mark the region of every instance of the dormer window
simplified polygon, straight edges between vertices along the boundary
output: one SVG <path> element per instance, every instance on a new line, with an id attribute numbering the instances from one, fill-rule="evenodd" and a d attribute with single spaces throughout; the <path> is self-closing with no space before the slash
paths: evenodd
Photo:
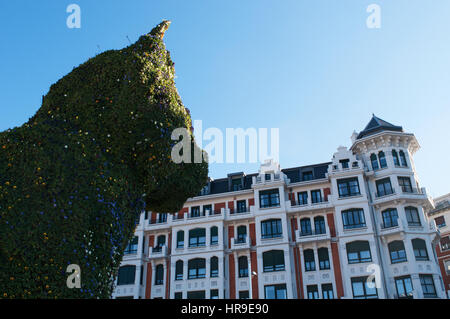
<path id="1" fill-rule="evenodd" d="M 312 171 L 305 171 L 307 172 L 303 172 L 302 175 L 302 181 L 308 181 L 313 179 L 313 175 Z"/>
<path id="2" fill-rule="evenodd" d="M 270 173 L 266 173 L 265 175 L 265 179 L 266 181 L 270 181 L 271 179 L 271 174 Z"/>
<path id="3" fill-rule="evenodd" d="M 242 189 L 243 187 L 241 178 L 234 178 L 236 179 L 232 179 L 232 191 L 237 191 Z"/>
<path id="4" fill-rule="evenodd" d="M 349 167 L 349 159 L 344 159 L 339 161 L 341 164 L 343 169 L 348 169 Z"/>

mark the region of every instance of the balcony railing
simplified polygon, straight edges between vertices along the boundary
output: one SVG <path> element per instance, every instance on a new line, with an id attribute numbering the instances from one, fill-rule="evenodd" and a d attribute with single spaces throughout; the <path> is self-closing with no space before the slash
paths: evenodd
<path id="1" fill-rule="evenodd" d="M 312 229 L 312 230 L 308 232 L 304 232 L 300 229 L 296 231 L 297 241 L 298 242 L 307 242 L 311 241 L 324 240 L 331 239 L 329 226 L 325 224 L 325 229 Z"/>
<path id="2" fill-rule="evenodd" d="M 240 240 L 236 238 L 231 238 L 231 247 L 229 247 L 233 250 L 238 249 L 250 249 L 249 236 L 246 236 L 244 240 Z"/>
<path id="3" fill-rule="evenodd" d="M 167 246 L 165 245 L 161 245 L 163 246 L 149 247 L 149 258 L 162 258 L 167 256 Z"/>

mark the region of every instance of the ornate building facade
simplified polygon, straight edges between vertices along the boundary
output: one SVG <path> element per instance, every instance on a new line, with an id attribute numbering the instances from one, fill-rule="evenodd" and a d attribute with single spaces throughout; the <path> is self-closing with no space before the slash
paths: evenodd
<path id="1" fill-rule="evenodd" d="M 434 247 L 440 239 L 434 222 L 425 212 L 434 209 L 433 201 L 419 184 L 412 156 L 420 148 L 415 136 L 374 116 L 364 130 L 353 134 L 351 148 L 339 147 L 330 162 L 300 167 L 282 169 L 273 161 L 264 162 L 256 174 L 233 173 L 222 179 L 210 180 L 199 195 L 187 201 L 183 209 L 175 214 L 143 212 L 135 233 L 136 237 L 128 247 L 119 270 L 116 287 L 113 298 L 160 298 L 183 299 L 205 298 L 258 299 L 306 298 L 313 299 L 344 298 L 446 298 L 444 283 Z"/>

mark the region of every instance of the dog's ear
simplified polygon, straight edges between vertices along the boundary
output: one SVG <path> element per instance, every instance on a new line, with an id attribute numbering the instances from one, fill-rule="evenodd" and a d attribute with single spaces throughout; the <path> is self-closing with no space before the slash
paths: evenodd
<path id="1" fill-rule="evenodd" d="M 165 20 L 162 22 L 152 30 L 149 34 L 155 36 L 156 36 L 162 40 L 164 37 L 165 33 L 168 29 L 170 27 L 171 21 L 167 20 Z"/>

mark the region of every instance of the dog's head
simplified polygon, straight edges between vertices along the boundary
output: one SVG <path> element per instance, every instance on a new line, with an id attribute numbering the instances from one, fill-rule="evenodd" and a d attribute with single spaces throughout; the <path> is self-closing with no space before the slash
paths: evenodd
<path id="1" fill-rule="evenodd" d="M 164 33 L 170 25 L 169 21 L 164 21 L 149 33 L 143 36 L 135 43 L 121 50 L 110 50 L 90 59 L 53 85 L 48 93 L 44 98 L 42 107 L 30 121 L 34 126 L 44 121 L 62 123 L 71 131 L 92 136 L 111 162 L 126 167 L 122 174 L 141 191 L 146 200 L 148 209 L 160 212 L 174 212 L 179 210 L 187 198 L 196 195 L 207 181 L 208 167 L 205 157 L 200 163 L 175 163 L 171 156 L 173 146 L 178 142 L 171 139 L 172 131 L 177 128 L 185 128 L 192 138 L 190 112 L 185 108 L 175 86 L 174 75 L 174 65 L 163 42 Z M 192 152 L 199 151 L 197 145 L 192 141 Z"/>

